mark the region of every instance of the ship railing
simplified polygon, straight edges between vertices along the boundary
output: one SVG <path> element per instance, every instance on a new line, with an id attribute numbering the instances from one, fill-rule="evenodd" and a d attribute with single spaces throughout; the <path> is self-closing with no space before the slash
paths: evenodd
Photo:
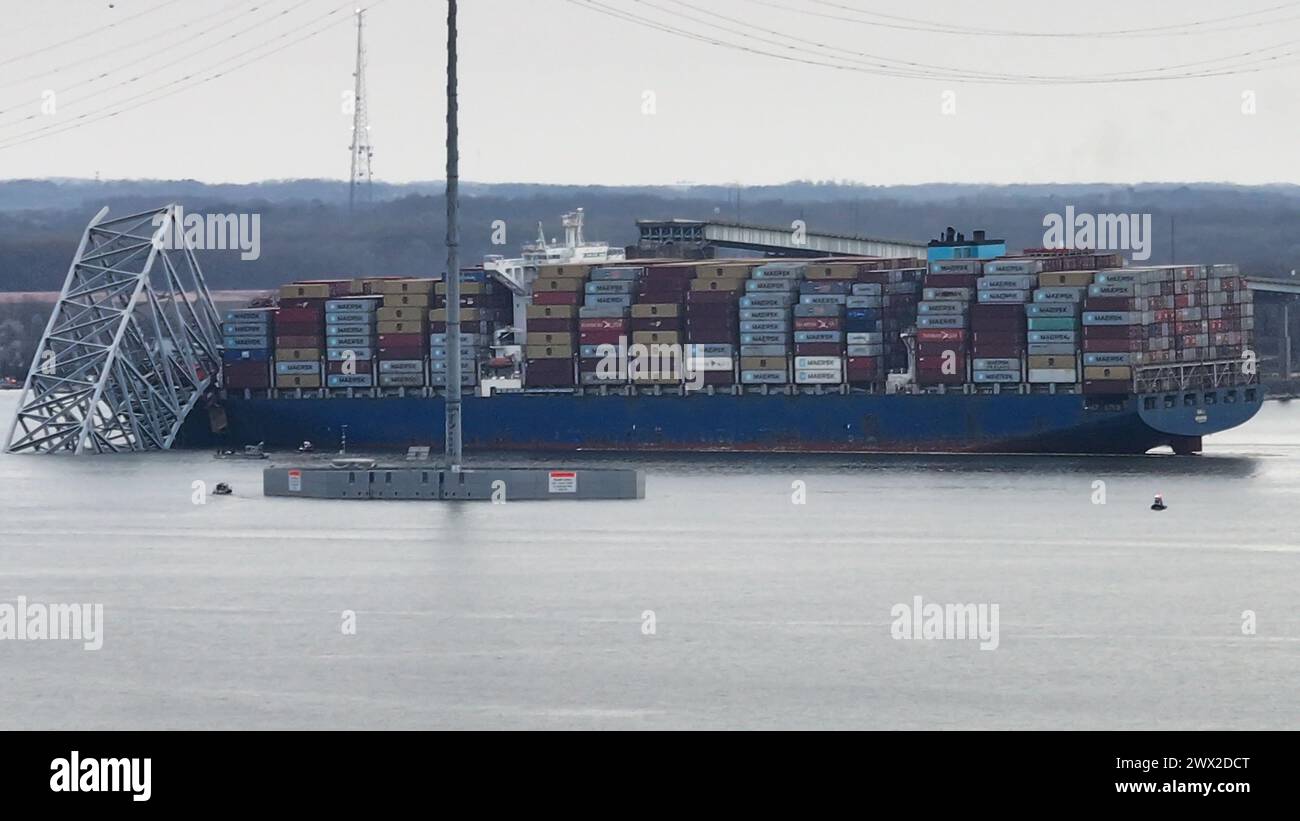
<path id="1" fill-rule="evenodd" d="M 1134 392 L 1140 394 L 1162 393 L 1192 389 L 1212 389 L 1259 384 L 1258 370 L 1249 366 L 1248 360 L 1224 359 L 1182 363 L 1165 363 L 1137 367 L 1134 372 Z"/>

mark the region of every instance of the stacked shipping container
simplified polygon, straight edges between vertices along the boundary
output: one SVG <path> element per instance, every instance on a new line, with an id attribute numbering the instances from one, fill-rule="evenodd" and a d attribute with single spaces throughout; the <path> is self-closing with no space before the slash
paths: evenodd
<path id="1" fill-rule="evenodd" d="M 327 283 L 296 283 L 283 286 L 280 290 L 278 310 L 275 323 L 274 384 L 277 389 L 320 389 L 324 384 L 323 371 L 325 303 L 333 296 L 346 294 L 349 290 L 336 288 Z"/>
<path id="2" fill-rule="evenodd" d="M 374 361 L 377 354 L 377 312 L 383 297 L 349 297 L 341 299 L 330 299 L 325 305 L 326 386 L 332 388 L 369 388 L 375 385 Z"/>
<path id="3" fill-rule="evenodd" d="M 972 355 L 972 381 L 976 383 L 1017 384 L 1024 380 L 1024 360 L 1027 324 L 1026 304 L 1030 302 L 1042 263 L 1032 260 L 991 260 L 983 264 L 983 276 L 976 281 L 977 303 L 971 308 Z"/>
<path id="4" fill-rule="evenodd" d="M 274 320 L 276 308 L 251 308 L 226 312 L 223 318 L 223 386 L 227 389 L 267 389 L 271 387 L 272 343 L 274 336 Z"/>
<path id="5" fill-rule="evenodd" d="M 750 278 L 743 283 L 744 293 L 739 302 L 740 362 L 741 383 L 745 385 L 762 384 L 789 384 L 791 377 L 791 357 L 794 351 L 792 313 L 799 296 L 799 288 L 807 267 L 802 261 L 761 264 L 752 270 Z"/>

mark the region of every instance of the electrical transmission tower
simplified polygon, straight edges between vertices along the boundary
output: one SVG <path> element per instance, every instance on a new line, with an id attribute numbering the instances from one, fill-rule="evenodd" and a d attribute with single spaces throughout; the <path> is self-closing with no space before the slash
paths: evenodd
<path id="1" fill-rule="evenodd" d="M 364 44 L 364 10 L 357 10 L 357 41 L 354 83 L 352 139 L 350 147 L 351 161 L 349 196 L 350 212 L 355 210 L 359 187 L 365 185 L 364 195 L 367 203 L 372 202 L 372 169 L 373 147 L 370 141 L 370 127 L 368 119 L 367 93 L 365 79 L 366 54 Z"/>

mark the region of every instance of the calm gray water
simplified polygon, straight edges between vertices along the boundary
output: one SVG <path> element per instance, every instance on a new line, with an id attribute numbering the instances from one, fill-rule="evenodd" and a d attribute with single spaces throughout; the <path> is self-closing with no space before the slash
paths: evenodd
<path id="1" fill-rule="evenodd" d="M 75 458 L 0 455 L 0 601 L 97 602 L 104 605 L 104 648 L 93 653 L 70 641 L 0 641 L 0 728 L 1216 728 L 1300 728 L 1300 405 L 1271 404 L 1251 424 L 1211 440 L 1205 457 L 1073 458 L 1005 457 L 702 458 L 646 461 L 647 498 L 642 502 L 466 504 L 297 501 L 262 498 L 259 463 L 221 462 L 202 452 Z M 970 641 L 900 641 L 890 638 L 891 607 L 919 595 L 929 602 L 998 604 L 1001 646 L 989 652 Z M 230 481 L 237 495 L 192 504 L 193 481 Z M 0 418 L 7 427 L 17 392 L 0 393 Z M 795 480 L 807 483 L 807 504 L 791 503 Z M 341 631 L 344 610 L 356 611 L 356 635 Z M 1242 635 L 1245 610 L 1256 613 L 1257 634 Z M 1147 510 L 1156 491 L 1172 506 L 1162 514 Z M 1106 505 L 1092 504 L 1096 480 L 1105 481 Z M 646 610 L 654 611 L 655 634 L 642 634 Z"/>

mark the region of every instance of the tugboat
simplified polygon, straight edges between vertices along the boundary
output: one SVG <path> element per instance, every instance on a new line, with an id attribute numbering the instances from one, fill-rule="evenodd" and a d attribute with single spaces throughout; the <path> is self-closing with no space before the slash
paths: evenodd
<path id="1" fill-rule="evenodd" d="M 264 443 L 260 442 L 253 445 L 246 445 L 241 451 L 237 451 L 230 449 L 221 450 L 217 452 L 214 458 L 226 460 L 238 459 L 239 460 L 258 460 L 267 459 L 268 457 L 264 450 Z"/>
<path id="2" fill-rule="evenodd" d="M 1167 505 L 1164 503 L 1163 496 L 1157 493 L 1154 497 L 1154 500 L 1150 508 L 1152 511 L 1162 511 L 1167 509 Z"/>
<path id="3" fill-rule="evenodd" d="M 232 495 L 233 491 L 232 489 L 226 482 L 219 482 L 213 490 L 213 495 L 224 496 Z"/>

